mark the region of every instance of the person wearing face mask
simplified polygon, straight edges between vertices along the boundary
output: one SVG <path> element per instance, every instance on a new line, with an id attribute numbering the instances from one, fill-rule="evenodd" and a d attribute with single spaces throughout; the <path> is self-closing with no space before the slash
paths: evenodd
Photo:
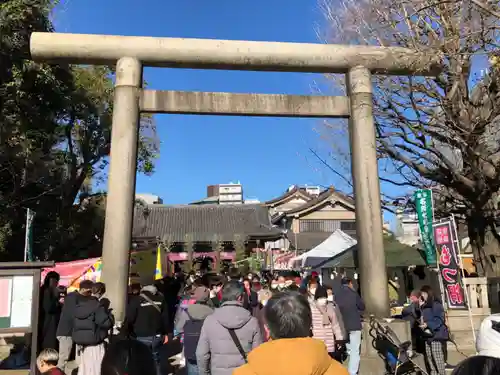
<path id="1" fill-rule="evenodd" d="M 359 371 L 362 327 L 362 314 L 365 309 L 365 305 L 359 294 L 354 288 L 352 280 L 347 277 L 343 277 L 341 281 L 341 287 L 337 293 L 335 293 L 335 300 L 339 308 L 342 315 L 346 331 L 348 332 L 348 344 L 346 344 L 349 357 L 348 368 L 349 375 L 357 375 Z"/>
<path id="2" fill-rule="evenodd" d="M 307 296 L 310 302 L 314 300 L 315 298 L 315 294 L 318 287 L 318 283 L 317 283 L 316 279 L 311 279 L 308 284 L 307 288 L 308 294 L 308 296 Z"/>
<path id="3" fill-rule="evenodd" d="M 104 283 L 100 282 L 95 282 L 97 283 L 94 283 L 91 290 L 92 292 L 92 296 L 93 296 L 98 299 L 101 305 L 108 311 L 110 308 L 110 300 L 104 296 L 106 292 L 106 288 Z"/>
<path id="4" fill-rule="evenodd" d="M 251 285 L 251 281 L 247 279 L 246 278 L 243 282 L 244 289 L 245 293 L 244 292 L 243 307 L 245 308 L 252 313 L 254 317 L 259 304 L 257 293 L 253 290 Z"/>
<path id="5" fill-rule="evenodd" d="M 338 321 L 342 330 L 342 335 L 346 340 L 336 340 L 336 345 L 335 356 L 334 356 L 337 361 L 342 362 L 347 358 L 346 350 L 346 346 L 348 334 L 345 328 L 341 311 L 335 300 L 335 297 L 333 291 L 333 286 L 327 285 L 325 286 L 327 293 L 327 298 L 328 304 L 330 304 L 334 310 Z"/>
<path id="6" fill-rule="evenodd" d="M 421 289 L 419 302 L 421 314 L 419 327 L 421 330 L 421 334 L 425 342 L 425 352 L 424 356 L 427 372 L 432 375 L 443 375 L 446 373 L 447 345 L 446 343 L 449 338 L 449 332 L 445 322 L 445 312 L 442 304 L 434 294 L 430 286 L 425 285 Z"/>
<path id="7" fill-rule="evenodd" d="M 216 308 L 220 307 L 221 302 L 221 291 L 223 284 L 223 278 L 219 277 L 219 278 L 212 280 L 211 284 L 210 297 L 211 304 L 212 304 L 214 308 Z"/>
<path id="8" fill-rule="evenodd" d="M 346 338 L 346 335 L 341 318 L 336 311 L 333 304 L 328 301 L 327 289 L 322 286 L 318 286 L 315 291 L 314 300 L 309 300 L 312 316 L 312 329 L 313 337 L 324 342 L 331 357 L 335 359 L 337 358 L 335 354 L 336 350 L 336 342 L 345 342 Z"/>
<path id="9" fill-rule="evenodd" d="M 283 291 L 286 287 L 286 280 L 284 276 L 280 275 L 278 278 L 277 282 L 278 284 L 278 289 L 279 291 Z"/>
<path id="10" fill-rule="evenodd" d="M 334 298 L 333 289 L 331 286 L 325 286 L 327 291 L 327 299 L 328 301 L 333 303 L 335 302 Z"/>
<path id="11" fill-rule="evenodd" d="M 264 289 L 258 293 L 259 305 L 255 315 L 259 323 L 259 327 L 260 327 L 263 340 L 265 343 L 269 338 L 268 332 L 265 328 L 265 316 L 264 318 L 265 311 L 265 307 L 272 296 L 271 290 Z"/>

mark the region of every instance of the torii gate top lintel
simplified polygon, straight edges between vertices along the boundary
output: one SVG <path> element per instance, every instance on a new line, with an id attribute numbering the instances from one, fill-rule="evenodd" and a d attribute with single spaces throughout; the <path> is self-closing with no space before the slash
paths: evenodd
<path id="1" fill-rule="evenodd" d="M 434 54 L 398 47 L 391 47 L 298 43 L 201 39 L 83 34 L 34 32 L 31 37 L 30 49 L 32 58 L 36 61 L 61 62 L 77 64 L 114 65 L 121 57 L 133 57 L 138 59 L 144 66 L 257 71 L 307 72 L 312 73 L 347 73 L 350 68 L 361 65 L 376 74 L 399 75 L 437 75 L 441 68 L 441 58 Z"/>

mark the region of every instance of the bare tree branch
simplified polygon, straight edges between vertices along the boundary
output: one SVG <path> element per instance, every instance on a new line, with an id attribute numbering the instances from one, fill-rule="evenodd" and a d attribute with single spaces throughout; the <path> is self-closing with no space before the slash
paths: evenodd
<path id="1" fill-rule="evenodd" d="M 328 22 L 325 42 L 405 47 L 443 55 L 443 73 L 436 77 L 374 76 L 374 116 L 378 145 L 379 164 L 387 166 L 381 169 L 381 182 L 398 186 L 433 187 L 439 208 L 443 214 L 456 213 L 466 224 L 479 261 L 487 265 L 492 273 L 500 274 L 500 263 L 497 267 L 489 259 L 488 254 L 500 255 L 499 246 L 487 246 L 488 231 L 496 230 L 494 223 L 500 222 L 498 210 L 498 194 L 500 187 L 500 99 L 499 15 L 498 4 L 487 4 L 479 0 L 321 0 L 321 7 Z M 348 132 L 347 123 L 323 128 L 329 139 L 343 139 Z M 330 76 L 335 91 L 344 89 L 344 77 Z M 347 159 L 332 147 L 332 160 Z M 400 176 L 395 178 L 385 176 L 389 171 Z"/>

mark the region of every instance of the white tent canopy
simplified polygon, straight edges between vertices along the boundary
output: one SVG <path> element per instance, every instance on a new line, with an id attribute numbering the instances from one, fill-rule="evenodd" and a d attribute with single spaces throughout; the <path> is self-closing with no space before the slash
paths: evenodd
<path id="1" fill-rule="evenodd" d="M 341 253 L 346 250 L 357 244 L 357 241 L 339 229 L 338 229 L 321 243 L 312 249 L 290 260 L 293 261 L 300 261 L 303 268 L 306 263 L 308 258 L 330 258 Z"/>

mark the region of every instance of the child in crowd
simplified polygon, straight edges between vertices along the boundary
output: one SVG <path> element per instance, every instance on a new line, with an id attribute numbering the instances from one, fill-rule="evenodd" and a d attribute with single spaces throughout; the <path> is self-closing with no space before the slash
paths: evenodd
<path id="1" fill-rule="evenodd" d="M 58 368 L 57 365 L 59 358 L 58 352 L 51 348 L 46 348 L 48 349 L 43 349 L 40 353 L 37 358 L 37 367 L 40 373 L 50 375 L 64 375 L 63 371 Z"/>

